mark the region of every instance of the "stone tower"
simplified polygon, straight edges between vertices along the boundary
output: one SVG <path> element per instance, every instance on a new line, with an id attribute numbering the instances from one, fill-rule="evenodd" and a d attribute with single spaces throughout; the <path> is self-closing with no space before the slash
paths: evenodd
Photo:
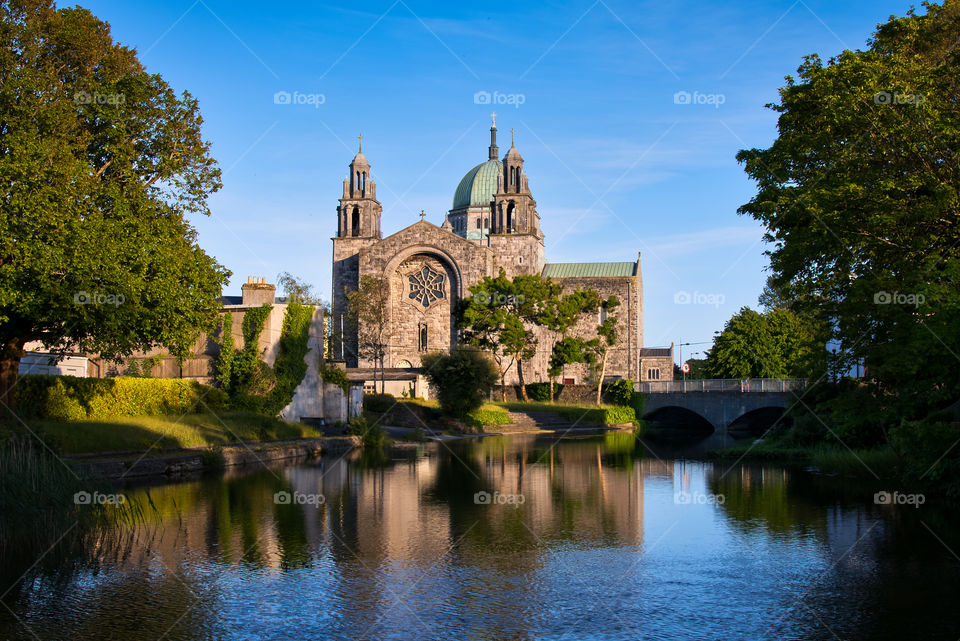
<path id="1" fill-rule="evenodd" d="M 512 267 L 513 273 L 541 273 L 545 263 L 544 237 L 540 229 L 540 217 L 536 210 L 536 203 L 530 191 L 527 177 L 523 169 L 523 159 L 515 146 L 511 129 L 511 146 L 502 161 L 502 170 L 498 178 L 496 191 L 493 195 L 492 212 L 489 239 L 489 246 L 496 249 L 504 259 L 517 262 Z"/>
<path id="2" fill-rule="evenodd" d="M 382 206 L 376 199 L 375 183 L 370 177 L 370 165 L 363 154 L 361 146 L 349 166 L 349 173 L 343 182 L 343 196 L 339 199 L 337 235 L 333 239 L 332 296 L 333 333 L 345 333 L 347 308 L 347 293 L 357 288 L 359 283 L 359 251 L 381 240 L 381 224 Z M 356 366 L 356 358 L 345 337 L 344 341 L 334 340 L 334 358 L 345 360 L 349 366 Z"/>

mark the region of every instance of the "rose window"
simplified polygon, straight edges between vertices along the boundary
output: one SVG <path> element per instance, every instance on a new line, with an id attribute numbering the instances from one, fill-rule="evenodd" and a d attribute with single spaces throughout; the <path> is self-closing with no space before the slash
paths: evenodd
<path id="1" fill-rule="evenodd" d="M 429 307 L 432 303 L 445 297 L 444 292 L 444 275 L 434 270 L 428 265 L 424 265 L 420 270 L 408 276 L 409 284 L 409 298 L 418 302 L 425 307 Z"/>

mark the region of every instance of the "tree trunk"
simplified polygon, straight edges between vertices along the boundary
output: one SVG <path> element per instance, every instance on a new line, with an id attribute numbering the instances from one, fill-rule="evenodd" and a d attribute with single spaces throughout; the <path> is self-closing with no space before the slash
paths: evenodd
<path id="1" fill-rule="evenodd" d="M 607 355 L 607 351 L 604 350 L 601 360 L 600 370 L 598 380 L 598 384 L 596 400 L 596 405 L 600 407 L 601 403 L 602 385 L 605 373 L 605 367 Z"/>
<path id="2" fill-rule="evenodd" d="M 518 376 L 522 401 L 529 403 L 529 398 L 525 386 L 522 367 L 522 359 L 518 359 L 517 363 L 518 371 Z"/>
<path id="3" fill-rule="evenodd" d="M 506 369 L 502 369 L 500 373 L 501 402 L 506 402 L 505 387 L 505 377 Z"/>
<path id="4" fill-rule="evenodd" d="M 380 361 L 380 376 L 381 388 L 380 393 L 383 394 L 385 393 L 385 356 L 381 354 Z"/>
<path id="5" fill-rule="evenodd" d="M 24 341 L 15 338 L 5 340 L 0 355 L 0 420 L 6 420 L 14 410 L 14 402 L 13 391 L 17 383 L 19 364 L 23 354 Z"/>
<path id="6" fill-rule="evenodd" d="M 549 401 L 552 402 L 554 401 L 554 383 L 555 377 L 553 376 L 549 376 L 549 393 L 550 391 Z"/>

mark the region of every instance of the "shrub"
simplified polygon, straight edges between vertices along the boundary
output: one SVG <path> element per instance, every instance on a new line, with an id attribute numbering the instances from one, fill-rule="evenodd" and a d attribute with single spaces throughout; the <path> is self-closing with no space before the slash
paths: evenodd
<path id="1" fill-rule="evenodd" d="M 73 390 L 68 390 L 62 381 L 57 381 L 47 389 L 46 401 L 43 408 L 44 415 L 49 418 L 60 420 L 72 421 L 81 420 L 87 418 L 87 412 L 78 400 Z"/>
<path id="2" fill-rule="evenodd" d="M 644 413 L 646 396 L 640 392 L 631 392 L 631 399 L 629 404 L 634 411 L 636 419 L 638 420 L 642 419 Z"/>
<path id="3" fill-rule="evenodd" d="M 626 380 L 618 380 L 610 382 L 604 386 L 604 391 L 610 403 L 619 406 L 631 406 L 634 385 L 632 380 Z"/>
<path id="4" fill-rule="evenodd" d="M 563 389 L 563 384 L 557 383 L 554 384 L 554 398 L 550 398 L 550 386 L 549 382 L 540 382 L 536 383 L 531 383 L 526 385 L 527 394 L 531 401 L 540 402 L 550 402 L 559 398 Z"/>
<path id="5" fill-rule="evenodd" d="M 633 423 L 637 417 L 632 407 L 622 406 L 609 406 L 602 408 L 602 422 L 607 425 L 611 425 L 629 423 Z"/>
<path id="6" fill-rule="evenodd" d="M 365 417 L 360 416 L 352 419 L 349 422 L 348 432 L 361 438 L 362 445 L 364 449 L 381 449 L 385 443 L 386 437 L 384 430 L 378 424 L 370 425 Z"/>
<path id="7" fill-rule="evenodd" d="M 394 396 L 388 393 L 378 393 L 374 394 L 366 394 L 363 398 L 363 409 L 372 412 L 381 413 L 389 411 L 397 402 Z"/>
<path id="8" fill-rule="evenodd" d="M 217 409 L 223 406 L 225 396 L 222 392 L 196 382 L 179 379 L 162 379 L 121 377 L 100 379 L 63 376 L 27 375 L 21 377 L 16 388 L 18 412 L 26 418 L 49 418 L 63 420 L 72 420 L 109 418 L 121 416 L 178 415 L 203 411 L 207 407 Z"/>
<path id="9" fill-rule="evenodd" d="M 462 418 L 472 411 L 478 409 L 483 405 L 498 377 L 497 369 L 488 355 L 476 350 L 457 347 L 447 354 L 437 352 L 425 354 L 422 359 L 423 370 L 432 387 L 437 393 L 437 398 L 444 412 L 453 417 Z"/>

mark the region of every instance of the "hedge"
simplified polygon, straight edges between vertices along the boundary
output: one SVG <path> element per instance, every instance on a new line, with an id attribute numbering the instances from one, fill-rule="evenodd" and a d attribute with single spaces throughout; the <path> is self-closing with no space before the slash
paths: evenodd
<path id="1" fill-rule="evenodd" d="M 550 393 L 550 382 L 537 382 L 525 385 L 527 394 L 531 401 L 542 402 L 549 402 L 559 398 L 564 387 L 562 383 L 554 383 L 554 396 L 551 400 Z"/>
<path id="2" fill-rule="evenodd" d="M 47 418 L 65 420 L 99 419 L 123 416 L 180 415 L 222 408 L 226 397 L 222 391 L 196 382 L 179 379 L 156 379 L 125 377 L 105 378 L 80 378 L 68 376 L 24 375 L 19 378 L 15 390 L 16 413 L 25 418 Z"/>
<path id="3" fill-rule="evenodd" d="M 373 394 L 365 394 L 363 398 L 363 409 L 369 411 L 379 413 L 387 412 L 397 404 L 396 398 L 391 394 L 387 393 L 375 393 Z"/>

